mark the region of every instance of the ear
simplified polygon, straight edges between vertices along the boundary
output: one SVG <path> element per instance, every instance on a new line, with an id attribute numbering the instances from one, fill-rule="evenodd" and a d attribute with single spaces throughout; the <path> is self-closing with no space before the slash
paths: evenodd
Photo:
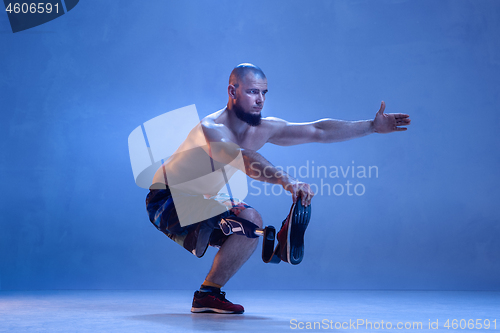
<path id="1" fill-rule="evenodd" d="M 233 99 L 236 98 L 236 87 L 234 85 L 230 84 L 228 86 L 228 93 L 229 97 Z"/>

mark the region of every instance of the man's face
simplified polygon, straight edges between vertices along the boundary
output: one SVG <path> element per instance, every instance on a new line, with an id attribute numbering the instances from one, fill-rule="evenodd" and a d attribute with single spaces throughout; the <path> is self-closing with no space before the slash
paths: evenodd
<path id="1" fill-rule="evenodd" d="M 268 90 L 267 87 L 267 79 L 256 76 L 252 73 L 249 73 L 240 81 L 239 86 L 236 90 L 236 96 L 234 105 L 234 109 L 237 117 L 241 120 L 244 121 L 252 126 L 256 126 L 260 124 L 261 114 L 265 100 L 265 96 Z"/>

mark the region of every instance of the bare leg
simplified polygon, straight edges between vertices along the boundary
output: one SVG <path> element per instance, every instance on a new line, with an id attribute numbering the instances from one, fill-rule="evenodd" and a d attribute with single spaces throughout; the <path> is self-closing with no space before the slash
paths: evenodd
<path id="1" fill-rule="evenodd" d="M 245 236 L 233 234 L 229 237 L 220 248 L 214 259 L 211 269 L 206 278 L 206 280 L 219 285 L 224 286 L 226 283 L 250 257 L 257 247 L 258 242 L 258 238 L 249 238 Z M 248 208 L 241 212 L 238 216 L 257 224 L 261 229 L 263 224 L 260 214 L 255 209 Z"/>

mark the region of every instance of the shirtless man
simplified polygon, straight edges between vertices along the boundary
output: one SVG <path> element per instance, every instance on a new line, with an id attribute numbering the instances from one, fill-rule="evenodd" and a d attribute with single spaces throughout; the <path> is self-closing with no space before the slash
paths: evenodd
<path id="1" fill-rule="evenodd" d="M 215 170 L 213 162 L 226 165 L 235 160 L 236 155 L 242 156 L 243 163 L 240 167 L 251 178 L 279 185 L 291 193 L 294 203 L 300 198 L 304 206 L 309 206 L 314 193 L 308 184 L 293 178 L 273 165 L 257 152 L 266 143 L 287 146 L 313 142 L 326 143 L 337 142 L 360 137 L 373 133 L 387 133 L 406 130 L 410 122 L 409 116 L 405 114 L 384 114 L 385 105 L 383 101 L 373 120 L 349 121 L 326 119 L 303 123 L 292 123 L 273 117 L 260 118 L 268 90 L 266 77 L 259 67 L 245 63 L 234 68 L 230 76 L 228 88 L 228 102 L 226 107 L 206 117 L 191 132 L 176 154 L 169 158 L 157 172 L 153 180 L 153 184 L 146 200 L 150 220 L 158 229 L 198 257 L 203 255 L 207 246 L 211 245 L 219 248 L 209 272 L 199 290 L 195 292 L 191 312 L 243 313 L 243 306 L 228 301 L 220 290 L 248 259 L 257 247 L 258 238 L 249 238 L 238 234 L 224 235 L 217 224 L 223 217 L 236 216 L 252 222 L 262 229 L 263 223 L 260 214 L 253 208 L 233 197 L 228 205 L 229 200 L 217 197 L 217 193 L 225 185 L 217 181 L 205 181 L 194 185 L 189 181 L 207 173 L 198 161 L 202 155 L 213 158 L 211 171 Z M 179 221 L 170 190 L 173 186 L 182 193 L 188 193 L 190 200 L 198 195 L 203 195 L 201 202 L 213 202 L 227 206 L 226 212 L 198 223 L 182 226 Z"/>

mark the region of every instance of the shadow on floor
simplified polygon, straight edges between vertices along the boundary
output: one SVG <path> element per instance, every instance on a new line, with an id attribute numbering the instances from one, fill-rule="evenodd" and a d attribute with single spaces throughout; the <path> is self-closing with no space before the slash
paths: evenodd
<path id="1" fill-rule="evenodd" d="M 221 331 L 229 330 L 248 331 L 254 331 L 260 329 L 260 331 L 266 331 L 278 326 L 282 327 L 289 324 L 289 322 L 273 319 L 270 315 L 269 317 L 243 314 L 225 314 L 203 313 L 196 314 L 176 313 L 169 314 L 165 313 L 161 314 L 139 315 L 127 317 L 132 320 L 146 321 L 166 325 L 180 329 L 187 329 L 203 331 L 212 331 L 216 330 Z"/>

